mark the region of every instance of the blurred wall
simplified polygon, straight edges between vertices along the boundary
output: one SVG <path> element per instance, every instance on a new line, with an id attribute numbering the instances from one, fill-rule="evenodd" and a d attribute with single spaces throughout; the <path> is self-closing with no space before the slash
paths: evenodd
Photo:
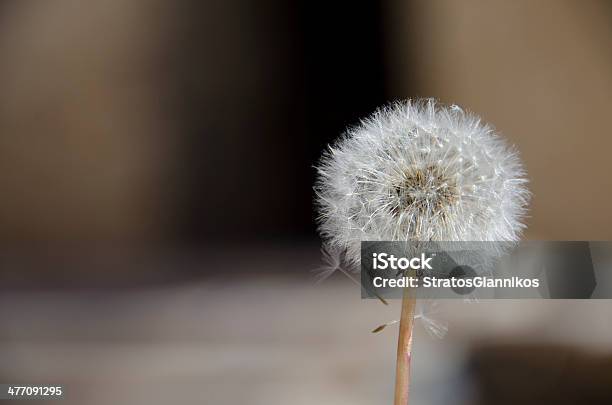
<path id="1" fill-rule="evenodd" d="M 4 1 L 0 10 L 0 173 L 0 240 L 56 243 L 63 241 L 139 242 L 160 239 L 170 208 L 165 198 L 172 169 L 173 138 L 168 136 L 173 127 L 165 101 L 168 94 L 167 78 L 162 74 L 172 20 L 167 18 L 168 12 L 162 1 L 152 0 L 123 1 L 113 0 L 85 4 L 72 0 L 47 1 Z"/>
<path id="2" fill-rule="evenodd" d="M 90 241 L 146 243 L 157 240 L 189 243 L 216 240 L 283 240 L 316 239 L 312 189 L 315 171 L 313 167 L 325 145 L 385 101 L 380 5 L 374 2 L 347 7 L 338 3 L 324 8 L 306 1 L 288 2 L 275 0 L 259 4 L 246 1 L 207 2 L 188 0 L 176 3 L 153 0 L 111 0 L 86 6 L 75 0 L 36 1 L 14 0 L 0 4 L 0 131 L 0 184 L 4 197 L 0 204 L 0 241 Z"/>
<path id="3" fill-rule="evenodd" d="M 76 0 L 35 1 L 11 0 L 0 3 L 0 185 L 0 240 L 77 241 L 97 240 L 123 242 L 229 240 L 316 240 L 312 189 L 315 164 L 324 146 L 377 107 L 396 98 L 434 97 L 461 105 L 483 116 L 518 146 L 527 165 L 534 194 L 527 236 L 531 238 L 609 239 L 612 219 L 607 210 L 612 192 L 608 151 L 612 143 L 606 117 L 612 109 L 612 6 L 606 1 L 451 0 L 366 2 L 349 6 L 338 2 L 323 8 L 310 2 L 273 0 L 256 6 L 247 1 L 170 3 L 157 0 L 111 0 L 84 7 Z"/>

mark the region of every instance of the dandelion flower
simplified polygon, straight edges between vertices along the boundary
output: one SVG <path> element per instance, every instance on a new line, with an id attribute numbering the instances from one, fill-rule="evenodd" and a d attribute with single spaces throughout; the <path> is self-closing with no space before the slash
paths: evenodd
<path id="1" fill-rule="evenodd" d="M 490 126 L 481 122 L 480 118 L 455 106 L 445 107 L 429 99 L 422 101 L 399 102 L 379 110 L 346 133 L 326 151 L 317 167 L 316 200 L 319 212 L 319 230 L 327 246 L 344 251 L 349 264 L 358 264 L 360 259 L 360 242 L 364 240 L 385 241 L 517 241 L 524 226 L 522 222 L 529 198 L 526 175 L 516 150 L 508 145 Z"/>
<path id="2" fill-rule="evenodd" d="M 327 276 L 337 268 L 341 268 L 339 258 L 342 251 L 347 265 L 357 267 L 360 261 L 360 242 L 365 240 L 378 241 L 495 241 L 513 242 L 518 240 L 524 226 L 522 221 L 529 198 L 526 175 L 516 151 L 477 117 L 456 106 L 444 107 L 430 99 L 422 101 L 398 103 L 379 110 L 356 127 L 348 130 L 323 156 L 317 168 L 319 176 L 315 187 L 319 212 L 319 227 L 327 253 Z M 400 321 L 396 370 L 395 405 L 408 405 L 412 336 L 416 299 L 408 287 L 404 291 Z M 418 317 L 428 324 L 435 335 L 443 335 L 446 327 L 419 313 Z M 393 322 L 377 327 L 374 332 L 380 331 Z"/>

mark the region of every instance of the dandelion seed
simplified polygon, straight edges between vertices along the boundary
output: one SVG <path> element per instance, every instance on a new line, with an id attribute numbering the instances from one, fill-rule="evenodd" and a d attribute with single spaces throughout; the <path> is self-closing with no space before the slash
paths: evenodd
<path id="1" fill-rule="evenodd" d="M 319 267 L 315 269 L 311 270 L 314 276 L 316 283 L 320 283 L 324 281 L 341 268 L 341 251 L 337 248 L 331 247 L 324 245 L 321 248 L 321 252 L 323 264 Z"/>

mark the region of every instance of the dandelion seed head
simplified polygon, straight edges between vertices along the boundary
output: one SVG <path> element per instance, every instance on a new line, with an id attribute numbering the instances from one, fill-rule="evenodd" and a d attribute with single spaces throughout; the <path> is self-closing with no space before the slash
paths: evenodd
<path id="1" fill-rule="evenodd" d="M 526 174 L 516 150 L 508 145 L 489 125 L 482 123 L 478 117 L 456 106 L 446 107 L 429 100 L 400 102 L 380 109 L 358 126 L 351 128 L 325 152 L 317 167 L 318 179 L 315 185 L 319 230 L 326 245 L 345 251 L 345 259 L 354 264 L 359 262 L 361 241 L 515 241 L 520 238 L 529 197 Z"/>

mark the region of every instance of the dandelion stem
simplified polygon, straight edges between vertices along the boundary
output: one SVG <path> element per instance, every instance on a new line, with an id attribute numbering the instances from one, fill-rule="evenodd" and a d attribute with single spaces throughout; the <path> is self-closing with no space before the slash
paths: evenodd
<path id="1" fill-rule="evenodd" d="M 400 321 L 397 352 L 396 369 L 395 396 L 394 405 L 408 405 L 409 395 L 410 371 L 413 326 L 416 301 L 414 289 L 409 288 L 405 288 L 403 292 L 401 315 Z"/>

